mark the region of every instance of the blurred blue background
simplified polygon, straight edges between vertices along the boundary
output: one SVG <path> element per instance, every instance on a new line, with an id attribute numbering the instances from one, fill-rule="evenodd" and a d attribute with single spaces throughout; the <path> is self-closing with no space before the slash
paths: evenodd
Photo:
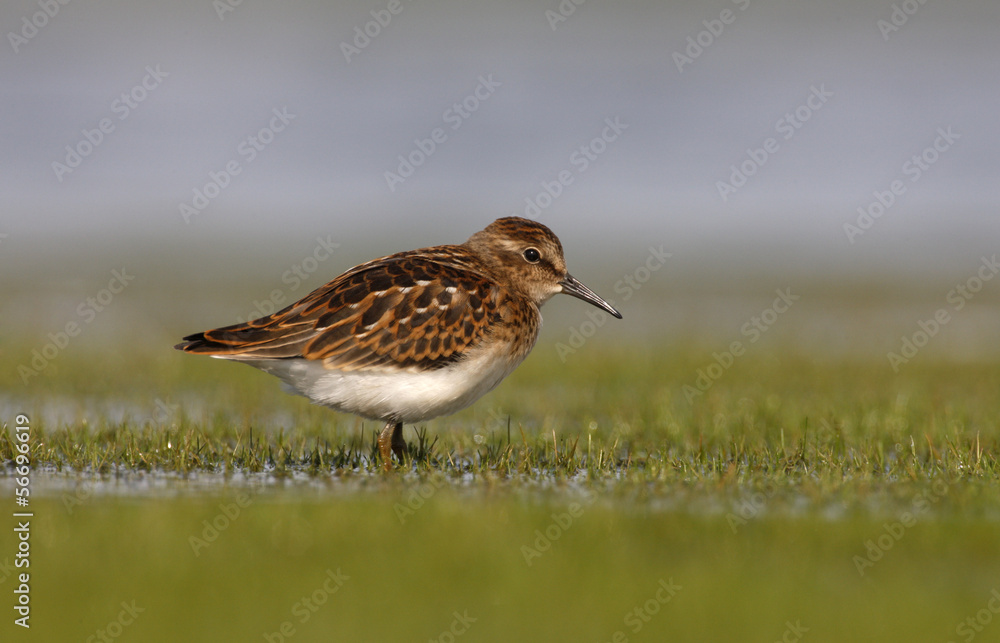
<path id="1" fill-rule="evenodd" d="M 704 332 L 727 338 L 780 287 L 807 294 L 782 336 L 809 327 L 805 344 L 841 350 L 862 345 L 885 352 L 997 249 L 998 230 L 1000 5 L 990 0 L 820 3 L 795 0 L 518 2 L 217 0 L 175 2 L 11 0 L 0 6 L 2 83 L 0 265 L 0 325 L 40 335 L 74 317 L 78 304 L 108 282 L 111 269 L 127 268 L 136 279 L 87 335 L 89 341 L 127 329 L 135 339 L 169 337 L 246 318 L 274 288 L 295 299 L 361 260 L 407 248 L 463 240 L 498 216 L 524 214 L 530 198 L 564 243 L 573 274 L 622 305 L 627 318 L 616 334 Z M 998 284 L 986 287 L 938 347 L 972 357 L 994 346 Z M 644 265 L 652 245 L 672 256 L 627 303 L 615 284 Z M 339 249 L 295 288 L 281 276 L 313 253 L 319 237 L 333 240 Z M 896 182 L 904 187 L 881 216 L 853 239 L 846 229 Z M 587 317 L 566 302 L 546 309 L 552 341 Z M 401 183 L 386 176 L 401 169 L 400 155 L 421 161 Z"/>

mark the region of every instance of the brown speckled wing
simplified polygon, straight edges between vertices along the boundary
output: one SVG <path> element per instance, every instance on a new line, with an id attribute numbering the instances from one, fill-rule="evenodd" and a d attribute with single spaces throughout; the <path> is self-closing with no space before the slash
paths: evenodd
<path id="1" fill-rule="evenodd" d="M 393 255 L 358 266 L 290 306 L 270 316 L 189 336 L 178 348 L 193 353 L 225 356 L 236 359 L 303 358 L 322 361 L 329 369 L 352 370 L 384 367 L 423 370 L 440 368 L 459 359 L 466 350 L 484 340 L 490 325 L 498 322 L 502 305 L 499 287 L 475 268 L 475 259 L 461 246 L 444 246 Z"/>

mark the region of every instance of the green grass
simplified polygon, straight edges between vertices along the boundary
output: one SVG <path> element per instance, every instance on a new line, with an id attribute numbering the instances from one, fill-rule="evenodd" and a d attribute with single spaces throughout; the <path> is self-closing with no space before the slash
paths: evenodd
<path id="1" fill-rule="evenodd" d="M 120 641 L 273 640 L 285 621 L 292 640 L 448 640 L 456 612 L 476 619 L 455 641 L 612 641 L 707 640 L 793 640 L 789 623 L 806 628 L 802 641 L 968 640 L 961 623 L 982 613 L 1000 582 L 1000 444 L 1000 365 L 912 361 L 897 376 L 884 361 L 817 361 L 777 348 L 755 347 L 691 404 L 683 393 L 716 347 L 611 350 L 594 341 L 562 364 L 551 346 L 542 346 L 502 387 L 464 412 L 405 430 L 411 454 L 407 465 L 386 474 L 374 454 L 374 426 L 283 394 L 275 380 L 244 367 L 180 355 L 112 356 L 97 362 L 67 352 L 29 388 L 4 372 L 0 385 L 32 419 L 32 507 L 33 636 L 41 640 L 85 640 L 118 616 L 123 600 L 146 610 L 120 632 Z M 14 551 L 13 531 L 5 528 L 0 539 L 0 562 Z M 13 469 L 0 472 L 0 495 L 13 498 Z M 14 446 L 6 432 L 0 440 L 0 459 L 10 462 Z M 975 640 L 1000 637 L 1000 623 L 989 623 Z M 330 595 L 322 584 L 340 571 L 341 586 Z M 313 611 L 300 600 L 313 594 L 325 601 Z M 0 571 L 0 589 L 11 592 L 14 579 Z M 675 588 L 667 603 L 656 601 L 663 586 Z M 3 641 L 14 628 L 6 617 L 0 626 Z M 46 423 L 56 409 L 69 421 Z"/>

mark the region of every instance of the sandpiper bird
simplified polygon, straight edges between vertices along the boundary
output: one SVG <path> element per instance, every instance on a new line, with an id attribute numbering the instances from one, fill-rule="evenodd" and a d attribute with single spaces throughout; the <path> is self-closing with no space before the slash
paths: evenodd
<path id="1" fill-rule="evenodd" d="M 561 242 L 546 226 L 523 217 L 500 218 L 459 245 L 443 245 L 394 254 L 356 266 L 291 305 L 267 317 L 186 336 L 175 348 L 186 352 L 242 362 L 279 377 L 291 390 L 318 404 L 386 423 L 378 438 L 379 451 L 387 469 L 393 452 L 401 463 L 406 449 L 401 426 L 460 411 L 494 388 L 520 364 L 535 344 L 541 323 L 540 307 L 554 294 L 565 293 L 591 303 L 620 319 L 620 312 L 567 272 Z"/>

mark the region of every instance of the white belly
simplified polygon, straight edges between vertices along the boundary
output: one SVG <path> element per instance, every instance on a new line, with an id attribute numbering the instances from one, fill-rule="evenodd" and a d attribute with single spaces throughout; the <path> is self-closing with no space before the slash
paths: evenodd
<path id="1" fill-rule="evenodd" d="M 292 392 L 305 396 L 315 403 L 371 419 L 409 423 L 414 423 L 453 413 L 470 405 L 495 387 L 520 364 L 524 356 L 500 355 L 484 351 L 441 369 L 421 372 L 379 370 L 375 371 L 348 371 L 328 370 L 319 362 L 303 359 L 239 360 L 282 379 Z"/>

